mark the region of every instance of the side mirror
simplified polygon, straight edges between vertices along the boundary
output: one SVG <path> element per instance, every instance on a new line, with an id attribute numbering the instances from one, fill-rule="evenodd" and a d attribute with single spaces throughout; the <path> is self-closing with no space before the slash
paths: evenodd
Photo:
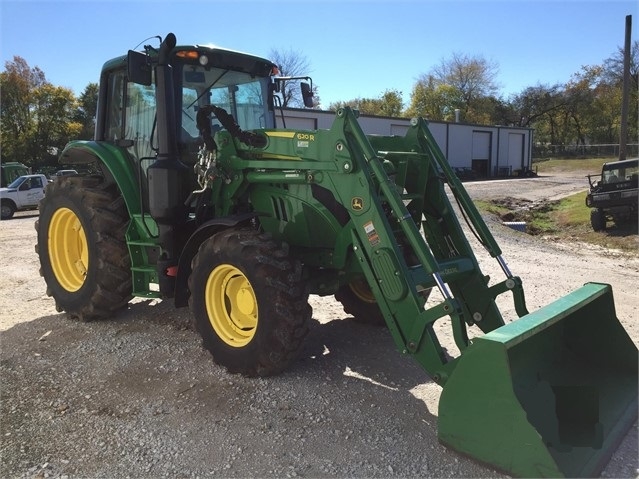
<path id="1" fill-rule="evenodd" d="M 314 108 L 314 95 L 311 86 L 307 83 L 302 81 L 300 85 L 301 87 L 301 91 L 304 105 L 308 108 Z"/>
<path id="2" fill-rule="evenodd" d="M 128 76 L 128 81 L 146 86 L 150 86 L 152 82 L 152 72 L 151 65 L 146 54 L 145 53 L 129 50 L 127 60 L 128 68 L 127 72 Z"/>

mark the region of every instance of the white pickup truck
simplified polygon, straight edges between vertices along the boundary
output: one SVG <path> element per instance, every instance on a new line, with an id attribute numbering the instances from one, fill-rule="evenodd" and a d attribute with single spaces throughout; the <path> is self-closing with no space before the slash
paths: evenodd
<path id="1" fill-rule="evenodd" d="M 44 197 L 44 189 L 48 182 L 47 178 L 41 174 L 35 174 L 31 175 L 24 175 L 17 178 L 6 187 L 0 189 L 0 205 L 1 219 L 3 220 L 12 218 L 15 212 L 23 210 L 36 209 L 40 200 Z"/>

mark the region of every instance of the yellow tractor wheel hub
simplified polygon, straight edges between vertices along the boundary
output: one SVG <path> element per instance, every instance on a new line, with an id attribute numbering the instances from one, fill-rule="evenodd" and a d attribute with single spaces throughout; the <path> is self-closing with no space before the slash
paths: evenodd
<path id="1" fill-rule="evenodd" d="M 206 310 L 212 327 L 220 339 L 232 347 L 242 347 L 250 343 L 256 333 L 258 321 L 258 310 L 256 297 L 251 284 L 243 273 L 235 267 L 227 264 L 223 264 L 215 268 L 209 276 L 205 291 Z"/>
<path id="2" fill-rule="evenodd" d="M 76 292 L 83 286 L 89 266 L 89 253 L 86 235 L 79 219 L 73 211 L 67 208 L 60 208 L 52 215 L 48 233 L 48 248 L 52 270 L 59 284 L 66 290 L 70 292 Z"/>

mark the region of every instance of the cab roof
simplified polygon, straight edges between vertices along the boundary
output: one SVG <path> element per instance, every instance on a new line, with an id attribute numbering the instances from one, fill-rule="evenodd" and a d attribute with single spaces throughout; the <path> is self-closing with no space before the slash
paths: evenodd
<path id="1" fill-rule="evenodd" d="M 207 56 L 209 61 L 208 65 L 215 67 L 245 72 L 253 75 L 262 76 L 269 76 L 277 66 L 270 60 L 247 53 L 219 47 L 211 44 L 205 45 L 179 45 L 174 48 L 171 53 L 172 62 L 182 53 L 184 56 L 188 51 L 198 55 L 192 59 L 183 57 L 186 63 L 197 63 L 200 56 Z M 127 59 L 127 55 L 122 55 L 106 62 L 103 66 L 102 71 L 115 69 L 126 64 Z M 157 49 L 148 49 L 147 52 L 152 58 L 156 58 L 157 54 Z"/>

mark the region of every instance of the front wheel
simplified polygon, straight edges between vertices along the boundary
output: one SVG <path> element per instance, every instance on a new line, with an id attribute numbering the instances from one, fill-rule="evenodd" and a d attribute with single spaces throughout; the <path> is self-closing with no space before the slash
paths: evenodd
<path id="1" fill-rule="evenodd" d="M 106 185 L 100 177 L 61 177 L 46 187 L 46 194 L 39 206 L 40 212 L 39 219 L 36 223 L 37 239 L 36 251 L 39 255 L 41 267 L 40 271 L 47 285 L 47 294 L 53 297 L 58 311 L 66 311 L 69 315 L 85 320 L 105 318 L 126 305 L 131 297 L 132 285 L 129 256 L 125 240 L 128 217 L 123 198 L 114 184 Z"/>
<path id="2" fill-rule="evenodd" d="M 16 210 L 14 205 L 9 201 L 3 201 L 0 205 L 0 212 L 1 216 L 0 217 L 2 220 L 6 220 L 12 218 Z"/>
<path id="3" fill-rule="evenodd" d="M 202 338 L 204 347 L 211 353 L 215 362 L 227 368 L 229 372 L 252 376 L 267 376 L 281 372 L 295 359 L 301 348 L 307 332 L 312 310 L 308 303 L 308 289 L 301 280 L 301 264 L 289 258 L 286 246 L 278 244 L 270 236 L 248 228 L 233 228 L 220 232 L 203 242 L 192 263 L 192 273 L 189 279 L 190 298 L 189 303 L 195 322 L 195 326 Z"/>

